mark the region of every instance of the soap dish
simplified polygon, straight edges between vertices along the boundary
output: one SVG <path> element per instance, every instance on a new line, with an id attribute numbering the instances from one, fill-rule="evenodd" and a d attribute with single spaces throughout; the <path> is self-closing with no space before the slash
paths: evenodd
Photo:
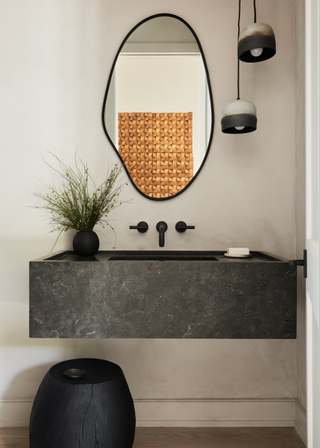
<path id="1" fill-rule="evenodd" d="M 226 257 L 239 258 L 245 258 L 252 257 L 252 253 L 251 255 L 250 252 L 248 248 L 228 248 L 226 253 L 224 254 Z"/>

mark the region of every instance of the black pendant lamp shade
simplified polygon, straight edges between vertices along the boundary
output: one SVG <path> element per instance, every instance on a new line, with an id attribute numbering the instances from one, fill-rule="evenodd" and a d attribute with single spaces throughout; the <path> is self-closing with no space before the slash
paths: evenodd
<path id="1" fill-rule="evenodd" d="M 256 110 L 255 106 L 252 102 L 238 99 L 238 100 L 229 103 L 222 109 L 221 129 L 223 133 L 234 134 L 238 134 L 252 132 L 256 130 L 257 126 L 257 121 Z"/>
<path id="2" fill-rule="evenodd" d="M 274 56 L 276 52 L 276 47 L 275 36 L 273 30 L 269 25 L 262 23 L 256 23 L 256 0 L 253 0 L 254 18 L 254 23 L 243 29 L 238 38 L 238 56 L 241 61 L 250 63 L 264 61 Z"/>
<path id="3" fill-rule="evenodd" d="M 262 23 L 254 23 L 246 27 L 240 34 L 238 44 L 238 56 L 241 61 L 250 63 L 264 61 L 274 56 L 276 52 L 276 44 L 273 29 L 269 25 Z"/>

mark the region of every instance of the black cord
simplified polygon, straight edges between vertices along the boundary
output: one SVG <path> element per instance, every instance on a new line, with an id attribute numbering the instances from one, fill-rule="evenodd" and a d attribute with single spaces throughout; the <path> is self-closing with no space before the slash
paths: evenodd
<path id="1" fill-rule="evenodd" d="M 253 0 L 254 14 L 254 23 L 256 23 L 256 0 Z"/>
<path id="2" fill-rule="evenodd" d="M 239 0 L 239 5 L 238 24 L 238 30 L 237 49 L 237 100 L 240 100 L 240 75 L 239 71 L 240 69 L 239 64 L 240 66 L 240 61 L 238 53 L 238 45 L 240 33 L 240 26 L 241 8 L 241 0 Z"/>

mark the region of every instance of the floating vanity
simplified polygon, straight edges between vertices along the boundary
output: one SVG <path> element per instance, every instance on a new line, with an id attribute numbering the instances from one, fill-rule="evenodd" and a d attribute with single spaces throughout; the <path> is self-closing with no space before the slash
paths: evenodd
<path id="1" fill-rule="evenodd" d="M 252 252 L 252 258 L 227 258 L 222 251 L 100 251 L 93 258 L 80 257 L 71 251 L 63 251 L 52 255 L 30 262 L 30 337 L 37 338 L 246 338 L 256 339 L 265 338 L 279 339 L 296 337 L 296 267 L 289 266 L 289 261 L 263 252 Z"/>

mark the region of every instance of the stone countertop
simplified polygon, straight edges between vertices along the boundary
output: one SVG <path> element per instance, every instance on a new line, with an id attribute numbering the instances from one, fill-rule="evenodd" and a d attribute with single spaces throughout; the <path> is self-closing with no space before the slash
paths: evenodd
<path id="1" fill-rule="evenodd" d="M 296 267 L 290 267 L 288 260 L 261 252 L 252 252 L 252 258 L 226 258 L 223 251 L 194 251 L 189 253 L 199 259 L 176 260 L 171 258 L 187 255 L 185 251 L 100 251 L 93 258 L 79 257 L 71 251 L 65 251 L 30 262 L 30 337 L 41 338 L 240 338 L 257 339 L 266 338 L 279 339 L 296 337 Z M 172 257 L 165 261 L 143 259 L 149 256 L 160 257 Z"/>

